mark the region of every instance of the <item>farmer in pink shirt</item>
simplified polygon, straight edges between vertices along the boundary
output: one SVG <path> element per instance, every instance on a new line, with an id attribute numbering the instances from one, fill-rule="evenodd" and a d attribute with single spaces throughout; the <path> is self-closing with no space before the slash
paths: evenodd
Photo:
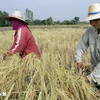
<path id="1" fill-rule="evenodd" d="M 9 50 L 6 54 L 5 53 L 3 57 L 5 60 L 6 56 L 10 56 L 14 54 L 19 53 L 20 57 L 22 58 L 29 54 L 30 53 L 32 53 L 38 56 L 39 58 L 40 56 L 41 55 L 37 45 L 31 31 L 30 30 L 27 25 L 27 24 L 24 19 L 21 12 L 17 10 L 15 10 L 13 14 L 10 16 L 5 18 L 7 19 L 11 22 L 12 26 L 15 31 L 14 37 L 14 41 L 13 44 Z"/>

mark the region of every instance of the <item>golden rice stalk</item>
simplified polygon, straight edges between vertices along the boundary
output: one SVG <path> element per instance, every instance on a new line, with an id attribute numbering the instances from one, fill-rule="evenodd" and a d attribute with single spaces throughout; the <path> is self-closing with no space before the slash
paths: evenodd
<path id="1" fill-rule="evenodd" d="M 8 100 L 10 95 L 11 95 L 11 91 L 13 90 L 15 84 L 13 84 L 10 89 L 5 99 L 3 100 Z"/>

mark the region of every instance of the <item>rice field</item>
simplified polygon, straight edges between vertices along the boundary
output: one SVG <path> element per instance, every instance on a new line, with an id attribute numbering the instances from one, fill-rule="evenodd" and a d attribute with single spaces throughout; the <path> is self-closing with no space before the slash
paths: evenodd
<path id="1" fill-rule="evenodd" d="M 34 56 L 34 55 L 30 54 L 23 59 L 19 58 L 18 54 L 17 54 L 13 56 L 9 57 L 5 60 L 2 59 L 2 55 L 9 49 L 12 44 L 13 40 L 14 31 L 12 30 L 4 30 L 0 31 L 0 100 L 100 100 L 100 94 L 93 84 L 86 83 L 85 80 L 84 76 L 86 73 L 85 71 L 84 74 L 79 74 L 77 71 L 76 63 L 74 62 L 74 58 L 76 46 L 82 35 L 86 29 L 82 28 L 33 28 L 31 30 L 33 34 L 41 52 L 41 58 L 39 59 Z M 89 54 L 89 49 L 84 57 L 84 61 L 86 68 L 89 72 L 91 68 L 91 67 L 89 59 L 90 59 Z"/>

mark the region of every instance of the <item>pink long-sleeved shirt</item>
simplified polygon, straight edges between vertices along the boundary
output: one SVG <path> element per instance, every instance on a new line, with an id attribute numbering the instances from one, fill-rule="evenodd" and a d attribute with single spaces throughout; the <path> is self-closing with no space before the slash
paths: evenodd
<path id="1" fill-rule="evenodd" d="M 20 54 L 22 58 L 29 54 L 29 53 L 33 53 L 37 55 L 39 58 L 40 56 L 41 55 L 37 45 L 33 36 L 30 30 L 26 25 L 21 25 L 23 26 L 18 27 L 14 35 L 14 40 L 13 44 L 9 50 L 8 55 L 12 55 L 10 54 L 12 53 L 16 54 L 14 53 L 20 53 Z"/>

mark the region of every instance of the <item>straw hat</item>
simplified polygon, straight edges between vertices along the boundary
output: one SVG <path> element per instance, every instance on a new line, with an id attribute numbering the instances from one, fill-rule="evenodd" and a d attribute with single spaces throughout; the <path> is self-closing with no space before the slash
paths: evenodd
<path id="1" fill-rule="evenodd" d="M 84 21 L 92 20 L 97 19 L 99 19 L 100 17 L 100 3 L 97 3 L 90 5 L 88 9 L 88 16 Z"/>
<path id="2" fill-rule="evenodd" d="M 20 20 L 26 23 L 26 21 L 25 21 L 21 12 L 17 10 L 15 10 L 12 15 L 11 15 L 7 17 L 4 18 L 8 20 L 11 18 L 15 18 Z"/>

